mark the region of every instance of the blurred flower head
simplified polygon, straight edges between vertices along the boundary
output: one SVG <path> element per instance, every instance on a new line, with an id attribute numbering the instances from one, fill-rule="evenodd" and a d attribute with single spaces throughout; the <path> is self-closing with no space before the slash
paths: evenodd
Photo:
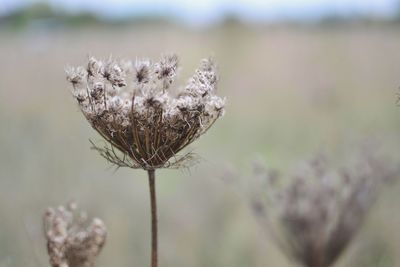
<path id="1" fill-rule="evenodd" d="M 301 170 L 294 173 L 286 184 L 276 172 L 266 170 L 260 165 L 255 169 L 256 176 L 261 184 L 257 184 L 256 192 L 252 196 L 252 203 L 254 211 L 263 226 L 265 226 L 275 241 L 288 256 L 304 266 L 309 267 L 323 267 L 332 266 L 346 248 L 361 226 L 367 212 L 375 200 L 382 185 L 398 175 L 399 171 L 386 161 L 377 159 L 370 156 L 363 156 L 357 159 L 355 163 L 345 168 L 338 169 L 331 167 L 323 156 L 318 156 Z"/>
<path id="2" fill-rule="evenodd" d="M 91 267 L 95 266 L 95 260 L 104 245 L 106 238 L 106 229 L 104 224 L 100 219 L 95 218 L 89 223 L 85 213 L 76 214 L 77 207 L 75 203 L 70 203 L 67 207 L 49 208 L 45 213 L 43 220 L 48 252 L 50 259 L 50 264 L 54 267 Z"/>
<path id="3" fill-rule="evenodd" d="M 94 145 L 95 149 L 109 161 L 120 167 L 142 168 L 147 170 L 159 168 L 176 167 L 182 166 L 186 161 L 193 157 L 190 153 L 178 158 L 177 153 L 191 143 L 210 128 L 216 120 L 224 114 L 225 99 L 215 95 L 217 88 L 218 79 L 215 65 L 211 59 L 202 60 L 201 65 L 183 88 L 171 88 L 177 75 L 178 67 L 178 57 L 174 54 L 162 56 L 159 62 L 153 63 L 150 59 L 136 60 L 135 62 L 110 60 L 104 62 L 91 57 L 86 68 L 80 67 L 67 69 L 67 79 L 72 85 L 72 92 L 83 113 L 92 126 L 109 144 L 102 147 Z"/>

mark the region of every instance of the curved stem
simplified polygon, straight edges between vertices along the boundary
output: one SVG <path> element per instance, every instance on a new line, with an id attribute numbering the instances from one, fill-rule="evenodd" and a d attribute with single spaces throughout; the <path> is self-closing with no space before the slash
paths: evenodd
<path id="1" fill-rule="evenodd" d="M 158 263 L 158 247 L 157 234 L 158 236 L 157 229 L 157 209 L 156 196 L 155 175 L 155 170 L 148 170 L 149 184 L 150 193 L 151 211 L 151 234 L 152 238 L 151 245 L 151 267 L 157 267 Z"/>

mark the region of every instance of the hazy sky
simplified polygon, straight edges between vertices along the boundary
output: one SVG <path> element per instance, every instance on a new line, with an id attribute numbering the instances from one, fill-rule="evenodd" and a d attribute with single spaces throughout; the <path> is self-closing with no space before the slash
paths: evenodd
<path id="1" fill-rule="evenodd" d="M 312 19 L 328 13 L 335 13 L 343 15 L 360 14 L 364 14 L 376 16 L 385 16 L 394 14 L 397 6 L 400 2 L 400 0 L 190 0 L 90 0 L 47 0 L 52 6 L 66 8 L 72 11 L 78 11 L 83 10 L 92 11 L 105 16 L 124 16 L 134 14 L 155 14 L 173 16 L 191 23 L 207 23 L 219 19 L 223 14 L 230 13 L 235 14 L 246 20 L 274 20 L 284 18 L 299 18 Z M 6 12 L 27 3 L 38 2 L 35 0 L 0 0 L 0 13 Z"/>

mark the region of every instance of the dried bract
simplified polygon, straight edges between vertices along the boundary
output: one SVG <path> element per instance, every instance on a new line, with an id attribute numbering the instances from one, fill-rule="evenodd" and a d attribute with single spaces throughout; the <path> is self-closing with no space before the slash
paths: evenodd
<path id="1" fill-rule="evenodd" d="M 55 209 L 50 207 L 45 213 L 43 218 L 45 235 L 47 242 L 47 248 L 51 266 L 56 267 L 95 267 L 95 257 L 100 253 L 106 239 L 106 229 L 104 224 L 100 219 L 95 218 L 88 222 L 87 217 L 84 213 L 76 214 L 76 204 L 72 203 L 66 207 L 61 206 Z"/>
<path id="2" fill-rule="evenodd" d="M 185 87 L 170 90 L 178 71 L 178 59 L 176 55 L 164 55 L 160 61 L 154 63 L 147 59 L 134 61 L 136 62 L 109 60 L 105 62 L 90 58 L 86 70 L 81 67 L 67 69 L 67 79 L 73 86 L 72 92 L 83 113 L 92 126 L 110 145 L 103 146 L 93 145 L 103 157 L 120 167 L 140 168 L 150 170 L 158 168 L 175 167 L 181 166 L 191 155 L 177 157 L 177 153 L 207 131 L 219 117 L 224 114 L 225 99 L 215 95 L 218 81 L 215 65 L 211 59 L 203 60 L 200 67 L 190 79 Z"/>
<path id="3" fill-rule="evenodd" d="M 263 189 L 253 194 L 252 202 L 255 213 L 262 223 L 269 231 L 277 243 L 289 257 L 306 267 L 323 267 L 332 266 L 350 242 L 361 225 L 366 214 L 376 198 L 381 186 L 399 174 L 398 169 L 393 168 L 386 161 L 364 156 L 353 165 L 339 170 L 329 168 L 324 158 L 320 157 L 308 164 L 305 169 L 294 174 L 286 185 L 275 172 L 269 173 L 259 167 L 257 173 L 258 180 L 263 182 L 262 186 L 256 186 Z"/>

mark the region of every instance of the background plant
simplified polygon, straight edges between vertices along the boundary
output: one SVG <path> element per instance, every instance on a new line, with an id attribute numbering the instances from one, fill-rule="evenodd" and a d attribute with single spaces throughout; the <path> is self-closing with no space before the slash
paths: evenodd
<path id="1" fill-rule="evenodd" d="M 105 243 L 107 232 L 105 225 L 101 219 L 95 218 L 89 221 L 86 212 L 77 210 L 77 204 L 72 202 L 65 206 L 60 206 L 56 208 L 48 208 L 43 217 L 43 222 L 46 241 L 47 239 L 47 250 L 50 260 L 51 267 L 94 267 L 96 258 L 101 251 Z"/>
<path id="2" fill-rule="evenodd" d="M 376 156 L 376 150 L 371 149 L 364 152 L 360 157 L 355 160 L 347 159 L 346 167 L 336 168 L 322 156 L 317 156 L 302 169 L 290 175 L 289 179 L 284 180 L 274 171 L 266 171 L 259 166 L 256 170 L 257 180 L 262 183 L 257 185 L 255 193 L 251 195 L 253 209 L 262 226 L 266 228 L 277 244 L 288 257 L 305 267 L 331 267 L 339 259 L 361 227 L 367 213 L 376 199 L 383 185 L 388 183 L 399 176 L 399 167 L 394 163 Z"/>

